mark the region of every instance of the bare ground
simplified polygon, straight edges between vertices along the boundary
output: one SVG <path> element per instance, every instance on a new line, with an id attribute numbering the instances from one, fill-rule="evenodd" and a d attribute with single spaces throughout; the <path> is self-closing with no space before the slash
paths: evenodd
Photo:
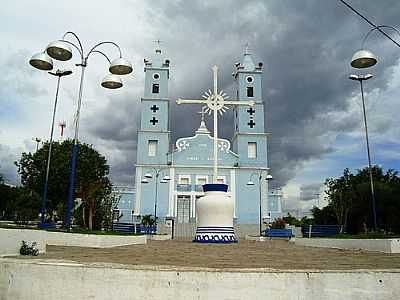
<path id="1" fill-rule="evenodd" d="M 182 267 L 225 268 L 245 269 L 250 268 L 270 268 L 280 270 L 302 270 L 306 269 L 319 270 L 389 269 L 400 269 L 400 254 L 387 254 L 375 252 L 357 251 L 297 246 L 293 243 L 281 240 L 276 240 L 261 242 L 242 240 L 237 244 L 199 244 L 186 240 L 175 240 L 171 241 L 150 241 L 145 245 L 135 245 L 103 249 L 59 246 L 48 246 L 46 254 L 40 255 L 36 258 L 46 259 L 69 260 L 84 263 L 114 263 L 128 265 L 169 266 Z"/>

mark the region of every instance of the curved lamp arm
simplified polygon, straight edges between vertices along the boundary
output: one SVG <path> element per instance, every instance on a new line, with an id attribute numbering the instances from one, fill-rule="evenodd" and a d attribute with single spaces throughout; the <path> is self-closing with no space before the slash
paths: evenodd
<path id="1" fill-rule="evenodd" d="M 120 48 L 115 42 L 109 41 L 103 41 L 105 42 L 101 42 L 92 47 L 90 51 L 88 53 L 86 57 L 89 57 L 90 54 L 95 51 L 96 48 L 104 44 L 111 44 L 115 46 L 115 48 L 116 46 L 119 52 L 120 58 L 122 58 L 122 52 Z"/>
<path id="2" fill-rule="evenodd" d="M 70 44 L 76 48 L 79 52 L 80 53 L 82 58 L 83 58 L 84 52 L 82 44 L 79 38 L 75 33 L 71 31 L 67 31 L 66 34 L 65 32 L 62 38 L 62 41 L 66 42 Z M 78 42 L 79 46 L 79 48 L 73 43 L 66 40 L 65 39 L 67 35 L 71 34 Z"/>
<path id="3" fill-rule="evenodd" d="M 364 45 L 366 41 L 369 36 L 373 31 L 378 30 L 382 33 L 381 27 L 382 28 L 388 28 L 394 30 L 400 37 L 400 31 L 394 27 L 386 25 L 379 25 L 369 30 L 368 32 L 365 36 L 363 40 L 362 39 L 361 49 L 364 49 Z M 400 47 L 400 44 L 395 41 L 391 38 L 389 36 L 389 39 L 393 41 L 396 45 Z M 385 36 L 388 36 L 386 33 Z"/>
<path id="4" fill-rule="evenodd" d="M 111 65 L 111 61 L 108 56 L 104 53 L 98 50 L 93 50 L 92 53 L 98 53 L 104 56 Z"/>

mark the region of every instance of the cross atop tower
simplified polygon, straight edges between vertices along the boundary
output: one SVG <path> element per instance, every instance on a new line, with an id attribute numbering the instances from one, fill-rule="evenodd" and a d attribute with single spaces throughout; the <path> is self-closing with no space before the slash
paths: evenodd
<path id="1" fill-rule="evenodd" d="M 160 44 L 163 42 L 159 39 L 155 40 L 152 42 L 156 43 L 156 53 L 161 53 L 161 49 Z"/>

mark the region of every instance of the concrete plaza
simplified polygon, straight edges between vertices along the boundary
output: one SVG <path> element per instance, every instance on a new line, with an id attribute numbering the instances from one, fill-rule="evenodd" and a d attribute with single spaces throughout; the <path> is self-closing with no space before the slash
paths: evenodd
<path id="1" fill-rule="evenodd" d="M 83 263 L 113 263 L 127 265 L 146 266 L 171 266 L 189 268 L 250 269 L 299 270 L 345 270 L 366 269 L 370 270 L 377 269 L 400 269 L 400 254 L 388 254 L 376 252 L 318 248 L 299 246 L 285 240 L 274 240 L 262 242 L 243 240 L 236 244 L 231 245 L 217 244 L 203 244 L 193 243 L 189 240 L 150 241 L 145 245 L 131 245 L 105 249 L 53 246 L 47 246 L 47 253 L 36 257 L 42 260 L 65 260 Z"/>

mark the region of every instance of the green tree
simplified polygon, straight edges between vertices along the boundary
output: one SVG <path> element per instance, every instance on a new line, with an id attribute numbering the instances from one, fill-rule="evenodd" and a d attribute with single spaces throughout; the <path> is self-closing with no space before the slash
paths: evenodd
<path id="1" fill-rule="evenodd" d="M 155 225 L 156 222 L 154 216 L 149 214 L 148 215 L 144 215 L 142 218 L 142 219 L 141 223 L 146 226 L 150 226 Z"/>
<path id="2" fill-rule="evenodd" d="M 333 212 L 339 225 L 344 225 L 348 232 L 353 233 L 357 233 L 363 231 L 364 227 L 373 228 L 373 215 L 370 184 L 369 171 L 368 167 L 361 170 L 357 170 L 357 174 L 353 174 L 347 169 L 345 169 L 343 175 L 338 178 L 330 178 L 326 180 L 325 184 L 327 188 L 326 193 L 329 204 L 326 209 Z M 398 217 L 400 214 L 400 179 L 397 171 L 390 169 L 385 173 L 382 168 L 375 166 L 372 168 L 375 190 L 377 220 L 379 228 L 388 232 L 400 233 L 400 220 Z M 321 216 L 326 221 L 329 216 Z M 319 210 L 314 212 L 318 214 Z"/>
<path id="3" fill-rule="evenodd" d="M 111 183 L 107 176 L 109 173 L 109 167 L 104 156 L 94 149 L 91 145 L 83 144 L 79 144 L 76 179 L 75 190 L 75 196 L 82 199 L 82 212 L 81 216 L 83 226 L 92 229 L 96 215 L 96 211 L 103 198 L 111 193 Z M 69 182 L 71 153 L 73 143 L 70 139 L 61 143 L 57 142 L 53 142 L 52 151 L 52 156 L 48 186 L 48 191 L 47 212 L 51 217 L 55 211 L 58 216 L 64 219 L 67 199 L 67 193 Z M 34 153 L 22 153 L 21 159 L 17 163 L 18 171 L 21 176 L 21 183 L 26 189 L 31 190 L 43 196 L 43 190 L 49 144 L 47 141 L 39 150 Z"/>
<path id="4" fill-rule="evenodd" d="M 29 221 L 33 220 L 37 220 L 39 218 L 39 214 L 41 203 L 41 199 L 39 195 L 35 192 L 29 190 L 25 188 L 17 188 L 16 198 L 14 203 L 15 221 L 19 223 L 25 224 Z"/>
<path id="5" fill-rule="evenodd" d="M 346 227 L 350 210 L 352 206 L 352 200 L 355 196 L 354 183 L 354 176 L 347 167 L 343 173 L 341 177 L 335 179 L 329 178 L 324 182 L 327 188 L 326 193 L 328 198 L 329 206 L 329 213 L 327 210 L 326 215 L 331 215 L 332 210 L 336 218 L 336 224 L 342 225 Z M 318 213 L 318 211 L 315 212 Z"/>
<path id="6" fill-rule="evenodd" d="M 0 219 L 7 220 L 14 220 L 16 216 L 16 200 L 21 190 L 20 188 L 6 184 L 5 184 L 3 175 L 1 173 L 0 175 Z"/>
<path id="7" fill-rule="evenodd" d="M 295 226 L 300 226 L 300 221 L 295 217 L 289 213 L 288 212 L 287 216 L 286 216 L 282 218 L 286 224 L 292 225 Z"/>

